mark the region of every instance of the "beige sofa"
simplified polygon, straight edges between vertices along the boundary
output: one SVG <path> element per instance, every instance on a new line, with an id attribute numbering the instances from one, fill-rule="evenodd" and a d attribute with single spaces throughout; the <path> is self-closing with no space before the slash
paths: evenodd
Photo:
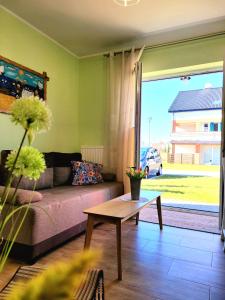
<path id="1" fill-rule="evenodd" d="M 61 160 L 48 162 L 48 167 L 53 168 L 53 187 L 42 189 L 38 191 L 43 195 L 43 199 L 39 202 L 31 204 L 27 217 L 13 247 L 11 254 L 14 257 L 31 261 L 43 254 L 73 237 L 85 231 L 87 216 L 83 214 L 83 210 L 101 203 L 123 194 L 123 184 L 115 181 L 110 181 L 94 185 L 84 186 L 73 186 L 67 182 L 58 186 L 60 179 L 57 175 L 57 186 L 54 185 L 54 174 L 55 168 L 62 168 L 65 176 L 65 168 L 69 168 L 70 160 L 78 159 L 77 153 L 68 155 L 66 160 L 62 157 L 66 154 L 53 154 L 54 157 L 61 157 Z M 4 163 L 6 152 L 2 153 L 2 162 Z M 42 178 L 40 187 L 44 187 L 43 183 L 44 179 Z M 79 154 L 79 160 L 82 156 Z M 49 180 L 49 169 L 48 172 L 47 170 Z M 7 234 L 8 229 L 5 234 Z"/>

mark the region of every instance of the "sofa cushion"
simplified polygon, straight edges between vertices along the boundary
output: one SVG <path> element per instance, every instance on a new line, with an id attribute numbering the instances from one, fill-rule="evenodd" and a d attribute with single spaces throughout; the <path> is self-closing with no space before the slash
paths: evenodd
<path id="1" fill-rule="evenodd" d="M 51 152 L 54 158 L 54 167 L 71 167 L 71 161 L 80 161 L 82 160 L 82 156 L 81 153 L 65 153 L 55 152 Z"/>
<path id="2" fill-rule="evenodd" d="M 45 160 L 45 161 L 47 168 L 56 167 L 71 167 L 71 161 L 82 161 L 82 157 L 81 153 L 76 153 L 78 152 L 72 153 L 68 153 L 54 152 L 51 152 L 47 153 L 43 153 Z M 1 153 L 1 165 L 4 166 L 6 162 L 7 157 L 11 150 L 2 150 Z"/>
<path id="3" fill-rule="evenodd" d="M 2 164 L 0 164 L 0 185 L 4 185 L 4 174 L 5 170 Z"/>
<path id="4" fill-rule="evenodd" d="M 43 153 L 45 161 L 46 167 L 49 168 L 54 167 L 54 155 L 51 151 L 50 153 Z"/>
<path id="5" fill-rule="evenodd" d="M 72 180 L 72 173 L 71 162 L 72 160 L 81 161 L 82 157 L 81 153 L 70 153 L 52 152 L 47 153 L 44 153 L 43 152 L 47 168 L 45 172 L 41 175 L 40 179 L 36 182 L 36 190 L 39 190 L 55 186 L 67 184 L 71 184 Z M 1 153 L 0 179 L 0 184 L 4 185 L 8 177 L 9 173 L 4 167 L 7 157 L 11 150 L 2 150 Z M 23 178 L 20 184 L 20 188 L 26 189 L 33 190 L 34 185 L 34 181 L 31 181 L 25 178 Z M 12 184 L 13 188 L 17 185 L 18 179 L 15 179 Z M 54 172 L 52 168 L 53 168 L 54 166 Z"/>
<path id="6" fill-rule="evenodd" d="M 40 201 L 43 197 L 43 195 L 38 192 L 26 190 L 20 189 L 18 189 L 17 192 L 15 200 L 15 204 L 20 205 L 36 202 Z M 8 196 L 6 200 L 6 203 L 12 203 L 12 198 L 15 191 L 15 188 L 11 188 L 10 187 Z M 2 196 L 5 188 L 4 186 L 0 186 L 0 199 Z"/>
<path id="7" fill-rule="evenodd" d="M 45 160 L 47 168 L 41 175 L 39 179 L 36 183 L 36 190 L 44 189 L 53 187 L 53 159 L 54 157 L 52 153 L 43 153 L 44 155 Z M 9 175 L 9 171 L 4 167 L 7 159 L 8 154 L 12 151 L 10 150 L 4 150 L 2 151 L 1 152 L 1 168 L 0 173 L 1 177 L 0 184 L 5 185 L 8 177 Z M 27 179 L 28 178 L 22 178 L 19 187 L 23 189 L 29 190 L 33 190 L 35 182 L 35 181 Z M 11 185 L 12 187 L 16 187 L 18 182 L 18 178 L 15 178 L 12 183 Z"/>
<path id="8" fill-rule="evenodd" d="M 103 166 L 101 164 L 89 162 L 86 162 L 72 161 L 72 168 L 73 174 L 72 185 L 85 185 L 101 183 L 103 182 L 103 177 L 102 179 L 101 171 Z"/>
<path id="9" fill-rule="evenodd" d="M 46 169 L 41 175 L 39 179 L 37 180 L 36 185 L 34 180 L 31 180 L 27 178 L 23 177 L 19 185 L 19 188 L 27 190 L 32 190 L 34 189 L 34 185 L 35 187 L 35 190 L 39 190 L 53 187 L 53 168 L 46 168 Z M 1 185 L 5 185 L 8 177 L 9 176 L 9 172 L 6 168 L 2 167 L 1 174 Z M 16 176 L 13 180 L 11 185 L 12 187 L 16 187 L 19 179 Z"/>
<path id="10" fill-rule="evenodd" d="M 70 167 L 54 167 L 54 172 L 53 176 L 54 186 L 57 186 L 71 183 L 72 177 L 72 168 Z"/>
<path id="11" fill-rule="evenodd" d="M 52 167 L 53 167 L 54 161 L 54 155 L 51 151 L 50 153 L 43 153 L 46 165 L 47 168 Z M 8 154 L 12 151 L 10 150 L 2 150 L 1 153 L 1 163 L 4 167 L 5 165 Z"/>
<path id="12" fill-rule="evenodd" d="M 36 186 L 34 180 L 28 180 L 30 179 L 23 177 L 19 185 L 20 188 L 22 189 L 29 190 L 33 190 L 35 185 L 35 190 L 39 190 L 43 189 L 52 188 L 53 186 L 53 168 L 46 168 L 46 170 L 41 174 L 40 178 L 36 181 Z M 15 178 L 12 183 L 11 186 L 15 188 L 18 182 L 18 178 Z"/>
<path id="13" fill-rule="evenodd" d="M 1 164 L 4 166 L 8 155 L 11 151 L 12 150 L 2 150 L 1 153 Z"/>
<path id="14" fill-rule="evenodd" d="M 116 181 L 116 175 L 113 173 L 101 173 L 103 178 L 104 182 L 111 182 Z"/>

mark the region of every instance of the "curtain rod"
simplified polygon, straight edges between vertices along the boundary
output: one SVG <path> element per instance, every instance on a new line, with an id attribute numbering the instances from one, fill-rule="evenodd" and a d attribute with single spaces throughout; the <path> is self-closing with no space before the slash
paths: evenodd
<path id="1" fill-rule="evenodd" d="M 129 49 L 121 50 L 114 52 L 114 56 L 118 55 L 124 52 L 125 53 L 129 53 L 133 50 L 131 48 Z M 103 54 L 103 56 L 108 57 L 110 56 L 110 53 L 107 53 Z M 140 50 L 142 49 L 140 48 L 134 48 L 135 51 Z"/>
<path id="2" fill-rule="evenodd" d="M 201 36 L 184 39 L 158 44 L 153 45 L 149 45 L 145 47 L 145 50 L 150 49 L 158 48 L 162 47 L 175 45 L 187 42 L 195 41 L 218 36 L 225 35 L 225 31 L 222 31 L 220 32 L 204 35 L 201 35 Z M 124 52 L 127 53 L 131 52 L 133 50 L 130 48 L 128 49 L 123 50 L 119 50 L 115 52 L 114 51 L 114 56 L 120 54 Z M 105 57 L 109 57 L 110 55 L 110 53 L 108 53 L 104 54 Z M 140 48 L 135 48 L 135 50 L 139 50 L 142 48 L 138 47 Z"/>

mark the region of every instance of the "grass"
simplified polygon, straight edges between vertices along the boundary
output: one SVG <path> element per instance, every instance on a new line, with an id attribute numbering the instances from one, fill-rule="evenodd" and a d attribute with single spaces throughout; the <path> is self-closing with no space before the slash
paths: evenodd
<path id="1" fill-rule="evenodd" d="M 204 203 L 211 205 L 218 205 L 219 201 L 219 178 L 213 177 L 184 176 L 166 175 L 161 176 L 150 179 L 142 179 L 142 188 L 145 189 L 161 191 L 163 193 L 161 198 L 166 199 L 179 200 L 181 202 Z"/>
<path id="2" fill-rule="evenodd" d="M 185 164 L 175 164 L 164 162 L 163 163 L 163 169 L 166 170 L 189 170 L 198 171 L 215 172 L 219 172 L 220 168 L 219 166 L 213 165 L 203 165 Z"/>

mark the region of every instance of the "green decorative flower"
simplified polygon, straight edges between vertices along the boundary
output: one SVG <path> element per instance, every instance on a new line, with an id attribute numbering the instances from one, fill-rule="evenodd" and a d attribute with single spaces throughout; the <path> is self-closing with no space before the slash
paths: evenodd
<path id="1" fill-rule="evenodd" d="M 11 115 L 12 113 L 11 119 L 14 124 L 19 124 L 26 130 L 28 130 L 28 134 L 29 142 L 31 143 L 33 139 L 36 132 L 45 131 L 49 129 L 51 124 L 51 113 L 44 101 L 41 100 L 37 97 L 30 97 L 26 98 L 21 98 L 15 101 L 14 102 L 11 107 Z"/>
<path id="2" fill-rule="evenodd" d="M 41 173 L 43 173 L 46 168 L 46 166 L 44 158 L 42 153 L 41 153 L 36 149 L 30 146 L 25 146 L 23 147 L 22 147 L 18 158 L 15 167 L 13 171 L 13 175 L 17 177 L 23 176 L 28 178 L 32 180 L 36 180 L 40 178 Z M 15 159 L 16 159 L 17 154 L 17 150 L 14 150 L 8 155 L 7 159 L 6 166 L 8 170 L 12 171 Z"/>
<path id="3" fill-rule="evenodd" d="M 6 300 L 68 300 L 75 299 L 74 296 L 81 283 L 85 280 L 85 275 L 88 269 L 95 265 L 99 259 L 101 254 L 95 251 L 86 251 L 74 256 L 73 260 L 59 262 L 55 263 L 44 271 L 30 280 L 24 283 L 19 282 L 19 283 L 14 285 L 12 289 L 5 299 Z"/>

